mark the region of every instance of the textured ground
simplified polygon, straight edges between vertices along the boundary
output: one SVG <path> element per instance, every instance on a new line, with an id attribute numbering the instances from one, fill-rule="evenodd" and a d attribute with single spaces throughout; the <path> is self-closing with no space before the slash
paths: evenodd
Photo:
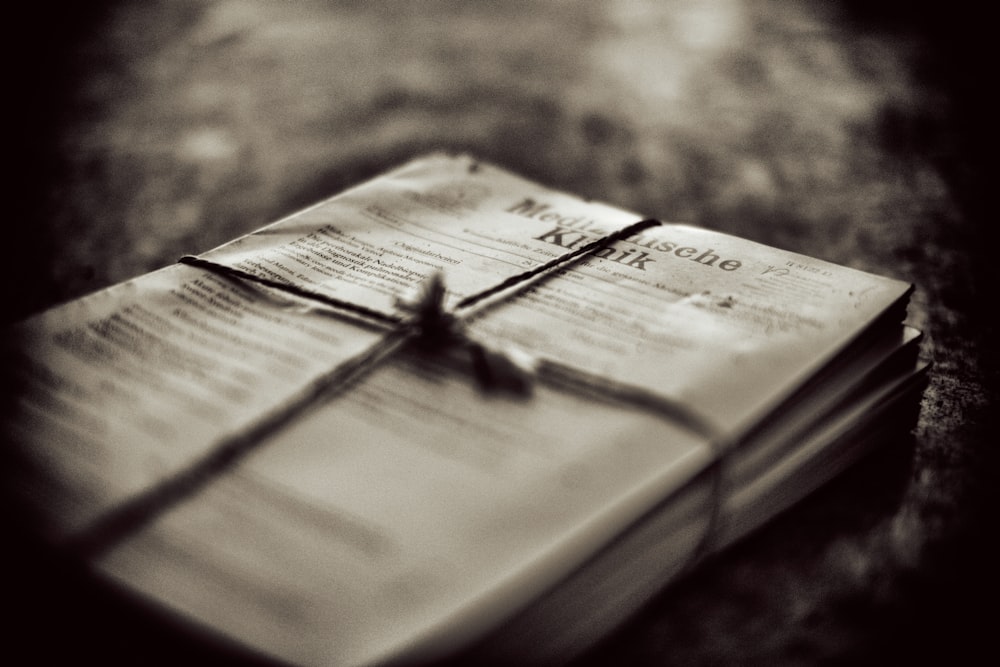
<path id="1" fill-rule="evenodd" d="M 984 169 L 994 133 L 978 91 L 990 79 L 984 62 L 986 26 L 963 0 L 934 10 L 896 0 L 871 3 L 764 0 L 417 2 L 283 2 L 259 0 L 132 0 L 59 11 L 49 6 L 30 9 L 22 28 L 27 46 L 13 56 L 11 215 L 6 222 L 19 244 L 8 243 L 2 283 L 10 319 L 200 252 L 429 149 L 462 149 L 541 181 L 668 220 L 693 222 L 918 284 L 910 319 L 927 333 L 924 355 L 936 363 L 912 442 L 898 443 L 662 596 L 587 661 L 647 664 L 790 664 L 973 661 L 972 655 L 991 646 L 989 634 L 996 604 L 995 547 L 998 459 L 996 330 L 988 313 L 997 272 L 986 216 Z M 7 569 L 29 627 L 45 627 L 46 644 L 78 645 L 110 662 L 127 660 L 148 645 L 170 660 L 203 650 L 136 619 L 54 565 L 30 552 Z M 92 640 L 68 623 L 82 617 L 98 620 L 85 626 Z"/>

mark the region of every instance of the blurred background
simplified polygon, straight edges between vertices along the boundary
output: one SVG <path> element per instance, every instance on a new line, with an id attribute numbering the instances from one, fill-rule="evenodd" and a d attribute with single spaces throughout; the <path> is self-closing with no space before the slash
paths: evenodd
<path id="1" fill-rule="evenodd" d="M 985 15 L 969 0 L 934 5 L 896 1 L 703 0 L 334 2 L 255 0 L 107 1 L 26 7 L 10 25 L 8 127 L 13 140 L 2 286 L 7 321 L 201 252 L 429 150 L 461 150 L 558 188 L 671 221 L 694 223 L 917 284 L 909 320 L 925 331 L 924 357 L 935 362 L 916 431 L 660 596 L 643 614 L 583 661 L 587 664 L 856 664 L 961 662 L 990 647 L 997 591 L 993 540 L 999 487 L 995 317 L 997 265 L 987 213 L 985 166 L 996 142 L 983 91 L 993 87 Z M 5 576 L 18 634 L 44 656 L 55 646 L 114 662 L 223 658 L 154 615 L 144 616 L 52 555 L 14 543 Z"/>

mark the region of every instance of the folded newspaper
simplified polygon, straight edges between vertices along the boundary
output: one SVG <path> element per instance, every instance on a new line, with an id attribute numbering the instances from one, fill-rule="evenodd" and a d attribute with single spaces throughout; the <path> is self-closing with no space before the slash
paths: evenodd
<path id="1" fill-rule="evenodd" d="M 915 354 L 920 334 L 902 324 L 911 285 L 693 226 L 664 223 L 549 189 L 468 157 L 435 154 L 413 162 L 214 250 L 41 313 L 17 326 L 21 393 L 8 429 L 16 454 L 4 484 L 45 540 L 87 562 L 98 576 L 210 633 L 274 659 L 297 664 L 415 663 L 463 655 L 502 662 L 560 662 L 593 644 L 698 559 L 738 539 L 814 489 L 885 439 L 915 408 L 925 374 Z"/>

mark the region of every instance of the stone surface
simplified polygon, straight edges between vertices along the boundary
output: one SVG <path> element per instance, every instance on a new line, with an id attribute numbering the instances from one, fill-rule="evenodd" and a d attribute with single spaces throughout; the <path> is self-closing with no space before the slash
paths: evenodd
<path id="1" fill-rule="evenodd" d="M 29 8 L 13 83 L 12 232 L 2 280 L 8 320 L 170 263 L 182 254 L 202 251 L 428 150 L 465 150 L 542 182 L 668 220 L 692 222 L 917 284 L 909 319 L 926 332 L 923 355 L 935 363 L 913 438 L 893 444 L 772 524 L 667 590 L 642 615 L 582 661 L 586 664 L 771 664 L 961 663 L 989 649 L 997 590 L 995 528 L 998 473 L 996 302 L 997 268 L 986 211 L 984 167 L 994 131 L 978 92 L 987 83 L 984 21 L 965 0 L 938 9 L 894 0 L 873 3 L 766 0 L 646 0 L 462 3 L 269 2 L 264 0 L 120 0 L 68 10 Z M 42 657 L 68 647 L 116 664 L 143 655 L 165 661 L 220 655 L 87 581 L 70 565 L 26 547 L 7 569 L 27 634 Z"/>

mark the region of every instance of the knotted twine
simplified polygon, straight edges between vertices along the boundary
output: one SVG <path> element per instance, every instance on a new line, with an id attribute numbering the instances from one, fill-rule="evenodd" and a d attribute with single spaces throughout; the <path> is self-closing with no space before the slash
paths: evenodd
<path id="1" fill-rule="evenodd" d="M 397 313 L 386 313 L 286 282 L 270 279 L 233 267 L 190 255 L 177 261 L 241 282 L 254 283 L 305 299 L 388 329 L 375 344 L 311 382 L 297 397 L 240 432 L 227 437 L 203 457 L 167 479 L 130 498 L 69 538 L 67 547 L 86 559 L 99 557 L 177 503 L 198 491 L 214 478 L 237 463 L 256 446 L 308 408 L 335 395 L 409 343 L 434 351 L 462 348 L 468 351 L 479 386 L 486 391 L 505 391 L 523 395 L 530 392 L 532 379 L 538 379 L 588 397 L 643 408 L 665 417 L 707 440 L 714 455 L 707 471 L 711 478 L 711 501 L 705 530 L 688 564 L 693 565 L 709 551 L 719 517 L 722 491 L 721 467 L 727 447 L 723 447 L 720 433 L 707 421 L 682 404 L 648 391 L 545 359 L 531 365 L 492 350 L 469 337 L 463 323 L 476 313 L 473 307 L 507 291 L 504 301 L 556 274 L 559 267 L 567 267 L 592 252 L 664 223 L 646 218 L 460 300 L 450 312 L 443 306 L 446 289 L 441 273 L 433 274 L 414 303 L 397 300 Z"/>

